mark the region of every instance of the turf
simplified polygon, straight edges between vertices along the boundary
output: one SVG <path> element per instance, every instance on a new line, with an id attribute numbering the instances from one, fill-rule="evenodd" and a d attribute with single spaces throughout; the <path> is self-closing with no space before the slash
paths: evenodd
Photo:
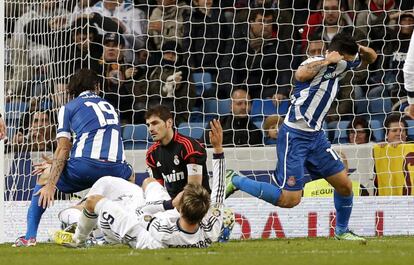
<path id="1" fill-rule="evenodd" d="M 13 248 L 8 244 L 0 245 L 0 264 L 5 265 L 23 264 L 28 265 L 53 265 L 58 264 L 79 265 L 86 264 L 91 265 L 134 264 L 138 265 L 145 264 L 212 264 L 219 265 L 224 264 L 228 265 L 245 264 L 284 264 L 288 265 L 297 264 L 332 264 L 336 265 L 345 264 L 373 264 L 377 265 L 384 264 L 414 264 L 414 237 L 383 237 L 368 239 L 367 243 L 337 241 L 325 238 L 259 240 L 233 241 L 223 244 L 216 244 L 207 249 L 169 249 L 150 251 L 152 250 L 134 250 L 124 246 L 109 246 L 84 249 L 68 249 L 60 246 L 49 244 L 40 244 L 36 247 L 26 248 Z"/>

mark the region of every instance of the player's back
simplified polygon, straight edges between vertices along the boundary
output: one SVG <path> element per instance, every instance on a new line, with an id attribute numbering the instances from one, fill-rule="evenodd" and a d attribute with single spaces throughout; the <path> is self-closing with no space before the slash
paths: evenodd
<path id="1" fill-rule="evenodd" d="M 183 230 L 179 224 L 179 220 L 172 218 L 155 218 L 150 224 L 148 230 L 153 238 L 162 243 L 165 247 L 178 248 L 205 248 L 210 246 L 213 242 L 217 241 L 222 223 L 219 218 L 209 215 L 209 218 L 204 218 L 196 232 L 192 233 Z"/>
<path id="2" fill-rule="evenodd" d="M 123 160 L 124 154 L 118 115 L 113 106 L 105 100 L 91 92 L 85 91 L 60 109 L 59 116 L 58 138 L 62 134 L 75 134 L 75 139 L 70 157 L 82 157 L 109 161 L 114 162 L 119 162 Z"/>

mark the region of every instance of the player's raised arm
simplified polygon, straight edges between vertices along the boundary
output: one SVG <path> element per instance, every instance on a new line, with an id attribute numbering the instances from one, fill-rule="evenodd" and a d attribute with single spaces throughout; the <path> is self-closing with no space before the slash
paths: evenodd
<path id="1" fill-rule="evenodd" d="M 306 82 L 312 79 L 318 74 L 321 69 L 330 64 L 337 63 L 343 59 L 343 56 L 338 53 L 339 52 L 334 51 L 330 52 L 326 55 L 325 59 L 319 60 L 305 64 L 300 66 L 296 72 L 295 75 L 296 80 L 300 82 Z"/>
<path id="2" fill-rule="evenodd" d="M 377 58 L 377 54 L 373 49 L 362 45 L 358 45 L 361 62 L 362 62 L 361 67 L 364 68 L 369 64 L 374 63 Z"/>
<path id="3" fill-rule="evenodd" d="M 210 142 L 213 147 L 213 161 L 212 159 L 213 167 L 213 180 L 211 198 L 211 205 L 220 205 L 224 202 L 225 196 L 225 170 L 226 172 L 225 163 L 223 149 L 222 144 L 223 138 L 223 134 L 221 125 L 218 120 L 214 119 L 210 124 L 211 129 L 209 133 Z"/>

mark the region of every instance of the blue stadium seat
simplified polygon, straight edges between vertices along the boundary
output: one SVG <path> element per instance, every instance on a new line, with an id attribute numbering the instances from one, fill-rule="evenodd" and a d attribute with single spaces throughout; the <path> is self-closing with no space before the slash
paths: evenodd
<path id="1" fill-rule="evenodd" d="M 386 98 L 382 97 L 384 98 L 373 98 L 369 99 L 369 111 L 371 118 L 371 119 L 384 120 L 388 114 L 392 111 L 392 102 L 390 98 Z"/>
<path id="2" fill-rule="evenodd" d="M 11 121 L 12 120 L 20 119 L 22 113 L 24 113 L 27 109 L 27 104 L 26 102 L 18 101 L 12 101 L 14 102 L 10 102 L 6 103 L 5 110 L 5 120 Z"/>
<path id="3" fill-rule="evenodd" d="M 124 143 L 124 147 L 126 150 L 137 149 L 146 149 L 152 144 L 148 141 L 151 141 L 151 139 L 146 125 L 142 124 L 138 124 L 136 125 L 132 124 L 128 124 L 123 127 L 122 133 L 123 143 Z"/>
<path id="4" fill-rule="evenodd" d="M 213 116 L 222 115 L 226 115 L 231 113 L 231 99 L 205 99 L 204 102 L 204 114 L 206 115 Z"/>
<path id="5" fill-rule="evenodd" d="M 192 122 L 190 123 L 181 123 L 178 128 L 178 132 L 181 134 L 188 136 L 189 136 L 195 139 L 199 139 L 202 137 L 206 126 L 205 123 L 201 122 Z"/>
<path id="6" fill-rule="evenodd" d="M 414 120 L 407 120 L 408 128 L 408 135 L 410 139 L 410 140 L 414 139 Z"/>
<path id="7" fill-rule="evenodd" d="M 337 122 L 332 122 L 328 124 L 328 128 L 329 128 L 332 130 L 334 130 L 334 139 L 332 143 L 336 144 L 339 143 L 348 143 L 347 131 L 347 127 L 348 127 L 350 121 L 341 121 Z"/>
<path id="8" fill-rule="evenodd" d="M 271 99 L 254 99 L 253 98 L 252 103 L 251 113 L 253 120 L 258 121 L 263 120 L 265 116 L 269 116 L 272 115 L 277 114 L 281 116 L 285 116 L 288 110 L 290 104 L 290 100 L 286 100 L 282 101 L 280 105 L 276 108 L 273 103 Z"/>
<path id="9" fill-rule="evenodd" d="M 194 73 L 192 74 L 192 78 L 195 84 L 196 91 L 196 95 L 198 96 L 202 96 L 204 93 L 205 92 L 212 89 L 213 87 L 213 79 L 211 74 L 207 72 L 203 72 L 205 73 Z"/>
<path id="10" fill-rule="evenodd" d="M 383 122 L 384 121 L 373 119 L 369 122 L 370 126 L 370 127 L 375 138 L 375 141 L 378 142 L 384 141 L 385 137 L 385 134 Z"/>

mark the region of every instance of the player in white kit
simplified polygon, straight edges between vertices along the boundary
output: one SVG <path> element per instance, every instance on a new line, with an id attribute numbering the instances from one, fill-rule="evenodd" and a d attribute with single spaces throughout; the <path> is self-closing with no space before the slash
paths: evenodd
<path id="1" fill-rule="evenodd" d="M 213 160 L 213 180 L 211 196 L 201 184 L 187 184 L 179 201 L 178 209 L 180 213 L 179 219 L 172 217 L 167 212 L 154 215 L 139 211 L 139 207 L 144 204 L 143 198 L 145 195 L 146 203 L 151 202 L 155 203 L 169 198 L 168 192 L 156 181 L 148 183 L 144 190 L 126 181 L 116 180 L 111 177 L 106 177 L 97 182 L 88 193 L 84 209 L 74 236 L 70 245 L 74 247 L 83 246 L 93 228 L 97 225 L 102 231 L 108 243 L 122 243 L 138 249 L 153 249 L 171 247 L 196 247 L 200 248 L 207 247 L 217 240 L 220 234 L 223 222 L 223 205 L 225 194 L 225 164 L 222 146 L 222 129 L 219 121 L 213 120 L 211 126 L 210 139 L 214 149 Z"/>

